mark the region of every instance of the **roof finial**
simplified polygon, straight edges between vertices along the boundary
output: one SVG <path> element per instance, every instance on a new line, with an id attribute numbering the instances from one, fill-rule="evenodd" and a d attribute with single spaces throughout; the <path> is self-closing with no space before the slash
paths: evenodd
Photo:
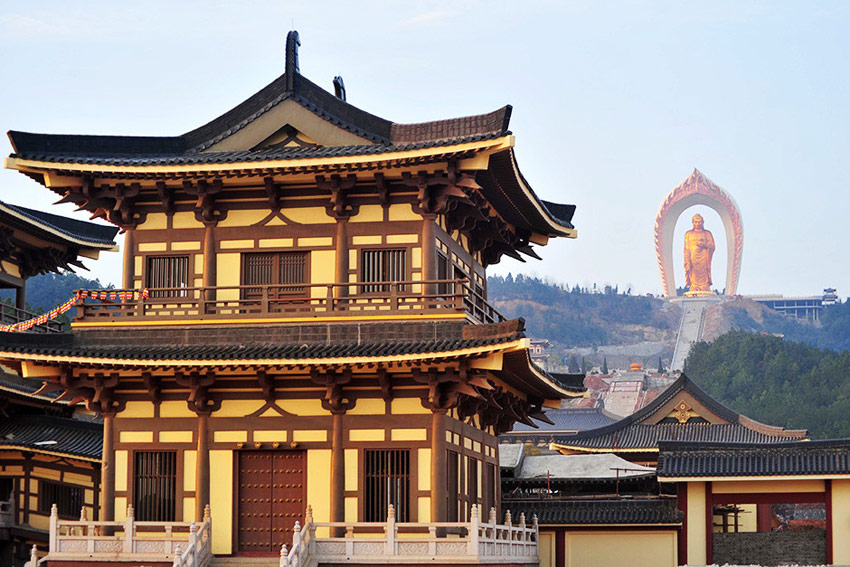
<path id="1" fill-rule="evenodd" d="M 300 73 L 298 58 L 298 48 L 300 45 L 299 35 L 297 31 L 293 30 L 287 33 L 285 60 L 286 88 L 289 91 L 294 90 L 294 79 L 295 75 Z"/>
<path id="2" fill-rule="evenodd" d="M 343 101 L 346 101 L 346 91 L 343 80 L 342 76 L 335 76 L 333 80 L 334 89 L 336 97 Z"/>

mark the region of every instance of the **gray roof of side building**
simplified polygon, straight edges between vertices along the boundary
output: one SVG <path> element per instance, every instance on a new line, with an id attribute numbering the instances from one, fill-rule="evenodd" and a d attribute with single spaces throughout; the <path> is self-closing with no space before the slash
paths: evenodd
<path id="1" fill-rule="evenodd" d="M 583 431 L 606 426 L 615 423 L 620 418 L 601 408 L 563 408 L 559 409 L 546 409 L 546 415 L 555 425 L 542 423 L 538 429 L 527 425 L 518 423 L 508 435 L 515 432 L 547 434 L 557 432 L 561 433 Z"/>
<path id="2" fill-rule="evenodd" d="M 671 498 L 641 499 L 576 499 L 502 502 L 503 509 L 510 511 L 515 522 L 521 512 L 525 514 L 527 523 L 531 522 L 532 517 L 536 514 L 540 525 L 654 525 L 681 526 L 684 517 L 682 511 L 678 510 L 676 500 Z"/>

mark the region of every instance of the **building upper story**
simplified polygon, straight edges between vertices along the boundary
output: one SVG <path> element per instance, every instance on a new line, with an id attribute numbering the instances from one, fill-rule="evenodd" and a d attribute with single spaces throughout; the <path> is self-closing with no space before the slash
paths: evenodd
<path id="1" fill-rule="evenodd" d="M 572 206 L 539 200 L 518 169 L 509 123 L 511 106 L 481 115 L 416 124 L 397 124 L 349 105 L 341 78 L 334 79 L 335 95 L 326 91 L 299 74 L 297 31 L 287 36 L 285 73 L 245 101 L 203 126 L 179 136 L 153 137 L 58 135 L 8 132 L 14 149 L 5 166 L 20 171 L 85 210 L 120 227 L 125 232 L 123 288 L 149 290 L 146 299 L 124 297 L 124 301 L 88 301 L 78 315 L 77 327 L 133 324 L 154 319 L 159 323 L 272 321 L 345 317 L 376 318 L 435 316 L 457 317 L 473 323 L 497 322 L 501 316 L 487 303 L 485 268 L 505 256 L 538 258 L 533 246 L 545 245 L 551 237 L 575 237 Z"/>

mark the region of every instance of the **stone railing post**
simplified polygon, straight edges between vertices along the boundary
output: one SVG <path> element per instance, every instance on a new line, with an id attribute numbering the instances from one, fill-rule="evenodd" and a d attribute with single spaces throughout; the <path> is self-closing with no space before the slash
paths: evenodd
<path id="1" fill-rule="evenodd" d="M 187 550 L 191 550 L 190 567 L 197 567 L 198 563 L 198 558 L 197 531 L 197 527 L 196 522 L 192 521 L 190 525 L 189 538 L 188 543 Z"/>
<path id="2" fill-rule="evenodd" d="M 27 566 L 30 567 L 37 567 L 38 561 L 37 546 L 33 545 L 30 552 L 30 560 Z"/>
<path id="3" fill-rule="evenodd" d="M 134 509 L 132 505 L 128 505 L 124 525 L 124 529 L 125 533 L 123 549 L 123 553 L 134 553 L 134 548 L 135 529 L 134 520 Z"/>
<path id="4" fill-rule="evenodd" d="M 177 545 L 175 549 L 174 561 L 173 562 L 173 567 L 182 567 L 182 549 L 180 545 Z"/>
<path id="5" fill-rule="evenodd" d="M 513 557 L 513 535 L 512 520 L 510 510 L 507 510 L 505 514 L 505 518 L 506 538 L 508 542 L 508 555 Z"/>
<path id="6" fill-rule="evenodd" d="M 279 563 L 279 567 L 288 567 L 288 550 L 286 544 L 282 544 L 280 552 Z"/>
<path id="7" fill-rule="evenodd" d="M 538 518 L 536 514 L 533 514 L 532 519 L 532 528 L 534 531 L 534 541 L 539 544 L 539 527 Z"/>
<path id="8" fill-rule="evenodd" d="M 471 508 L 470 517 L 470 524 L 468 536 L 467 555 L 475 557 L 479 556 L 479 537 L 480 533 L 479 510 L 478 505 L 473 504 Z"/>
<path id="9" fill-rule="evenodd" d="M 58 547 L 58 538 L 59 534 L 58 529 L 58 506 L 54 503 L 51 507 L 51 511 L 49 523 L 49 552 L 52 553 L 57 551 Z"/>
<path id="10" fill-rule="evenodd" d="M 304 539 L 300 523 L 296 520 L 293 531 L 293 546 L 294 556 L 292 564 L 291 562 L 292 567 L 300 567 L 302 563 L 301 557 L 304 552 Z M 307 525 L 305 521 L 305 527 Z"/>
<path id="11" fill-rule="evenodd" d="M 385 555 L 395 555 L 395 543 L 396 521 L 395 508 L 391 503 L 388 508 L 388 512 L 387 523 L 385 528 L 386 542 Z"/>
<path id="12" fill-rule="evenodd" d="M 524 542 L 527 540 L 526 535 L 526 521 L 524 512 L 521 512 L 519 519 L 519 526 L 520 530 L 519 535 L 520 540 Z"/>

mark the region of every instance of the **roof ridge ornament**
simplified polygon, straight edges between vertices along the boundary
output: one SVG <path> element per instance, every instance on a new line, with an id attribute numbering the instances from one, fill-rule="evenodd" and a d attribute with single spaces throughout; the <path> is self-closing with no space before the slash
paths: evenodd
<path id="1" fill-rule="evenodd" d="M 293 30 L 287 33 L 285 56 L 285 64 L 286 86 L 286 91 L 293 91 L 294 87 L 295 75 L 300 73 L 298 58 L 298 48 L 300 45 L 299 35 L 297 31 Z"/>

